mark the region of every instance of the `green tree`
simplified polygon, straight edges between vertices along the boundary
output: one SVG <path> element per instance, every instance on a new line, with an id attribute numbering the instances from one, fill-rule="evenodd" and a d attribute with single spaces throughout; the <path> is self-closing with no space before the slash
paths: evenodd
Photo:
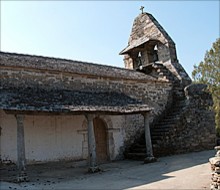
<path id="1" fill-rule="evenodd" d="M 198 66 L 194 64 L 194 69 L 192 73 L 193 80 L 196 82 L 203 83 L 208 85 L 208 90 L 212 95 L 214 103 L 213 108 L 215 112 L 215 120 L 216 124 L 217 134 L 220 135 L 220 38 L 218 38 L 213 44 L 211 49 L 205 53 L 205 55 L 204 60 L 200 62 Z"/>

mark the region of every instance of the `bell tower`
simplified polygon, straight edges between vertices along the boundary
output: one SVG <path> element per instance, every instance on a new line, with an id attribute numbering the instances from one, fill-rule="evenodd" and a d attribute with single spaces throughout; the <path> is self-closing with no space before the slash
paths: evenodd
<path id="1" fill-rule="evenodd" d="M 125 68 L 129 69 L 133 69 L 138 71 L 147 70 L 149 71 L 154 65 L 159 64 L 163 65 L 184 84 L 187 85 L 191 83 L 191 79 L 186 72 L 179 62 L 177 58 L 175 43 L 168 34 L 158 22 L 152 15 L 143 11 L 144 6 L 140 8 L 141 12 L 134 20 L 132 28 L 127 47 L 122 50 L 119 54 L 124 56 L 124 60 Z"/>

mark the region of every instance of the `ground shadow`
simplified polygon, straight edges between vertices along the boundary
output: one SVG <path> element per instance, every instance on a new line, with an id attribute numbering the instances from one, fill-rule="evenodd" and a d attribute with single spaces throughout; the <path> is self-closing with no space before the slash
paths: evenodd
<path id="1" fill-rule="evenodd" d="M 42 185 L 46 189 L 126 189 L 164 180 L 173 177 L 167 174 L 171 172 L 177 171 L 193 167 L 199 165 L 207 163 L 209 158 L 214 156 L 215 152 L 213 151 L 202 151 L 204 152 L 191 153 L 159 158 L 158 162 L 147 164 L 143 164 L 143 162 L 139 161 L 124 160 L 100 165 L 101 171 L 97 173 L 93 174 L 88 173 L 87 167 L 83 166 L 77 166 L 72 162 L 61 162 L 33 165 L 27 166 L 27 172 L 29 176 L 30 182 L 21 184 L 18 186 L 22 189 L 30 189 L 30 185 L 36 188 L 42 188 Z M 12 183 L 16 176 L 16 165 L 11 165 L 6 167 L 1 167 L 1 181 L 7 181 Z"/>

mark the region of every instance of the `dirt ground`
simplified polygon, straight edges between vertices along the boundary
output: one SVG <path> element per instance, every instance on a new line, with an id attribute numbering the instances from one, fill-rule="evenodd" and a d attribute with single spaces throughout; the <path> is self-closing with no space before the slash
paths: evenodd
<path id="1" fill-rule="evenodd" d="M 100 165 L 101 171 L 93 174 L 87 172 L 88 168 L 85 166 L 80 166 L 73 162 L 61 162 L 33 165 L 27 166 L 27 171 L 30 181 L 21 183 L 15 183 L 16 175 L 16 166 L 14 165 L 0 168 L 1 175 L 0 190 L 12 189 L 21 190 L 36 190 L 40 189 L 44 190 L 75 189 L 210 189 L 211 175 L 211 169 L 207 159 L 215 155 L 215 151 L 204 151 L 202 152 L 192 153 L 159 158 L 157 163 L 144 164 L 140 161 L 123 160 Z"/>

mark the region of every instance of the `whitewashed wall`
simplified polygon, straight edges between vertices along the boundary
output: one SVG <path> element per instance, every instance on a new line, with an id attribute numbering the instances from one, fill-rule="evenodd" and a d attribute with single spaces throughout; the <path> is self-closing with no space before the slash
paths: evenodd
<path id="1" fill-rule="evenodd" d="M 83 153 L 83 145 L 85 139 L 80 131 L 85 130 L 82 123 L 86 121 L 84 116 L 49 116 L 25 115 L 24 123 L 25 143 L 26 155 L 27 163 L 45 162 L 49 161 L 68 160 L 81 160 L 85 159 L 85 150 Z M 1 157 L 2 162 L 9 161 L 16 162 L 17 158 L 17 125 L 15 116 L 7 114 L 4 111 L 0 110 L 0 121 L 1 133 L 0 137 Z M 109 147 L 110 147 L 109 152 L 110 159 L 113 160 L 119 156 L 123 142 L 124 137 L 122 128 L 123 121 L 122 116 L 113 116 L 108 118 L 108 120 L 103 119 L 107 125 L 108 134 L 112 133 L 112 139 L 108 139 Z"/>

